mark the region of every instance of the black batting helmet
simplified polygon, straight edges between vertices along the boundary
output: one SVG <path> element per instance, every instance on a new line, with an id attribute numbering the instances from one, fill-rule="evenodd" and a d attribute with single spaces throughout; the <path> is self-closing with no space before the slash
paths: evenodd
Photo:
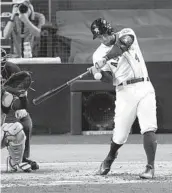
<path id="1" fill-rule="evenodd" d="M 99 18 L 95 20 L 91 25 L 91 31 L 93 34 L 93 39 L 97 38 L 98 35 L 102 35 L 106 34 L 111 35 L 114 30 L 113 29 L 110 23 L 108 23 L 105 19 L 101 18 Z"/>

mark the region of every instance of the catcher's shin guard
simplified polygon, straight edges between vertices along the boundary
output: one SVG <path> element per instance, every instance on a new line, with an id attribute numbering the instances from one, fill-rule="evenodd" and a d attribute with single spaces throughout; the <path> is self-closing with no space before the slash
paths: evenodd
<path id="1" fill-rule="evenodd" d="M 25 146 L 25 142 L 26 138 L 24 133 L 23 131 L 23 127 L 20 123 L 16 122 L 9 125 L 9 127 L 5 129 L 6 133 L 7 144 L 7 148 L 10 156 L 12 158 L 13 162 L 17 164 L 21 163 L 24 150 Z"/>
<path id="2" fill-rule="evenodd" d="M 16 172 L 18 168 L 16 162 L 15 164 L 10 156 L 8 156 L 7 159 L 7 172 Z"/>
<path id="3" fill-rule="evenodd" d="M 3 129 L 5 133 L 6 142 L 8 151 L 10 156 L 9 157 L 8 163 L 7 165 L 7 169 L 9 169 L 8 166 L 13 169 L 15 170 L 15 169 L 19 168 L 25 171 L 29 169 L 30 165 L 26 166 L 25 164 L 24 168 L 22 163 L 23 155 L 25 147 L 25 143 L 26 137 L 23 130 L 23 126 L 18 122 L 14 123 L 6 124 L 3 128 Z"/>

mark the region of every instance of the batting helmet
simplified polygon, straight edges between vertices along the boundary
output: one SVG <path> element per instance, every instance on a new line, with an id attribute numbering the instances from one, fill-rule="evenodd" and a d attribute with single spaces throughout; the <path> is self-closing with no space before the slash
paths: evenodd
<path id="1" fill-rule="evenodd" d="M 110 23 L 108 23 L 105 19 L 101 18 L 99 18 L 95 20 L 91 25 L 91 31 L 93 35 L 93 39 L 97 38 L 98 35 L 102 35 L 106 34 L 111 35 L 114 30 L 113 29 Z"/>

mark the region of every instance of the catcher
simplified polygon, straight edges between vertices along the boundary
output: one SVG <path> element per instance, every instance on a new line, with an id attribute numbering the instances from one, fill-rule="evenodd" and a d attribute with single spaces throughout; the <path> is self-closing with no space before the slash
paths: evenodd
<path id="1" fill-rule="evenodd" d="M 23 97 L 20 97 L 20 99 L 13 102 L 13 98 L 14 99 L 12 94 L 2 89 L 3 90 L 1 94 L 1 148 L 7 147 L 9 153 L 9 157 L 7 159 L 7 171 L 13 172 L 12 171 L 16 172 L 18 170 L 22 170 L 25 172 L 30 172 L 31 170 L 31 166 L 29 163 L 21 161 L 23 160 L 23 155 L 25 147 L 26 136 L 23 130 L 23 128 L 22 124 L 18 122 L 12 123 L 5 123 L 6 114 L 7 114 L 12 105 L 14 109 L 19 109 L 26 105 L 25 102 L 27 101 L 23 100 Z"/>
<path id="2" fill-rule="evenodd" d="M 136 35 L 133 30 L 129 28 L 125 28 L 120 31 L 115 33 L 113 28 L 106 20 L 99 18 L 94 21 L 91 26 L 91 31 L 93 35 L 93 39 L 98 39 L 101 43 L 93 55 L 93 62 L 92 73 L 95 75 L 93 76 L 103 80 L 105 76 L 111 77 L 111 81 L 116 88 L 115 115 L 114 119 L 115 127 L 113 131 L 113 136 L 111 141 L 110 150 L 107 156 L 102 163 L 98 172 L 101 175 L 106 175 L 110 170 L 112 164 L 117 156 L 118 150 L 127 140 L 132 125 L 137 115 L 138 116 L 142 136 L 143 134 L 143 142 L 144 148 L 147 158 L 147 163 L 146 168 L 143 173 L 140 174 L 140 178 L 146 179 L 150 179 L 154 177 L 154 166 L 157 144 L 156 135 L 155 133 L 157 129 L 156 105 L 155 92 L 152 84 L 149 78 L 145 62 L 142 55 L 137 39 Z M 94 74 L 97 73 L 102 74 L 102 77 L 98 75 Z"/>
<path id="3" fill-rule="evenodd" d="M 22 162 L 24 162 L 30 164 L 32 170 L 36 170 L 39 169 L 39 165 L 36 162 L 29 159 L 28 159 L 30 155 L 30 143 L 32 131 L 32 120 L 28 112 L 27 111 L 27 107 L 25 103 L 29 104 L 28 103 L 27 95 L 27 91 L 24 92 L 19 94 L 19 92 L 17 91 L 18 93 L 13 93 L 16 92 L 12 90 L 11 92 L 8 87 L 8 92 L 12 94 L 11 99 L 12 97 L 11 102 L 9 106 L 7 111 L 4 112 L 6 115 L 10 116 L 10 114 L 14 114 L 12 115 L 15 116 L 17 122 L 22 126 L 24 133 L 26 137 L 25 143 L 24 154 L 23 152 Z M 21 72 L 20 68 L 16 65 L 12 63 L 7 62 L 6 57 L 7 59 L 7 55 L 4 49 L 1 49 L 1 74 L 3 81 L 3 82 L 9 79 L 13 74 Z M 14 106 L 15 103 L 16 105 L 19 101 L 21 103 L 20 108 L 17 107 L 16 109 Z"/>

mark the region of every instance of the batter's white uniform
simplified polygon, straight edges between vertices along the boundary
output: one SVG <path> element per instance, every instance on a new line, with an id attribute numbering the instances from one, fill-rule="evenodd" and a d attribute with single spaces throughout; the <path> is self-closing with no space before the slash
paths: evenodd
<path id="1" fill-rule="evenodd" d="M 113 134 L 113 141 L 118 144 L 124 144 L 127 140 L 132 125 L 137 115 L 138 118 L 142 134 L 149 131 L 156 131 L 157 127 L 156 109 L 156 105 L 155 92 L 153 87 L 150 81 L 151 80 L 147 81 L 148 77 L 147 69 L 135 34 L 133 30 L 129 28 L 125 28 L 116 34 L 119 38 L 124 35 L 130 34 L 134 36 L 134 41 L 129 50 L 123 53 L 120 57 L 109 60 L 106 64 L 101 70 L 107 71 L 111 71 L 113 75 L 113 85 L 116 86 L 115 116 L 114 118 L 115 126 Z M 101 44 L 93 54 L 93 64 L 94 64 L 104 57 L 112 48 L 114 46 L 108 46 Z M 128 80 L 136 79 L 139 78 L 144 78 L 144 81 L 131 84 L 126 84 Z"/>

